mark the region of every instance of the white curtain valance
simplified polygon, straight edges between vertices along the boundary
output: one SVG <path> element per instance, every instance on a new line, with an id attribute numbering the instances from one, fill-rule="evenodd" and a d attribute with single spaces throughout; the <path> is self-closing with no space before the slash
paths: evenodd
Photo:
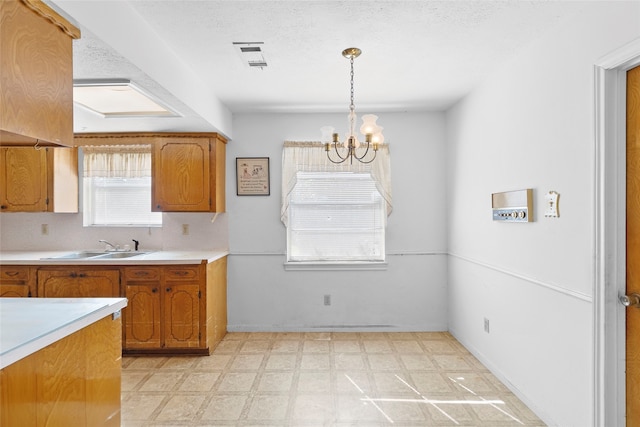
<path id="1" fill-rule="evenodd" d="M 81 146 L 84 155 L 83 170 L 84 177 L 129 178 L 151 177 L 151 145 L 110 145 L 106 146 Z"/>
<path id="2" fill-rule="evenodd" d="M 325 171 L 334 172 L 369 172 L 376 183 L 376 187 L 386 202 L 387 216 L 391 214 L 392 208 L 392 198 L 390 170 L 390 153 L 388 144 L 380 145 L 375 159 L 372 163 L 364 164 L 354 160 L 353 164 L 349 164 L 348 160 L 341 164 L 334 164 L 327 157 L 323 142 L 307 142 L 285 141 L 283 146 L 282 165 L 282 181 L 281 220 L 286 226 L 288 222 L 288 197 L 296 183 L 296 175 L 298 171 L 311 172 Z"/>

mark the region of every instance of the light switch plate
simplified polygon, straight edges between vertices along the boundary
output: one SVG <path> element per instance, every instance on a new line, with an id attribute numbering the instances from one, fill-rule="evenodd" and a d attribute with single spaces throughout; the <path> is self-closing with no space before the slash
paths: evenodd
<path id="1" fill-rule="evenodd" d="M 559 194 L 554 191 L 549 191 L 545 196 L 545 201 L 546 209 L 544 215 L 546 217 L 559 217 L 558 204 Z"/>

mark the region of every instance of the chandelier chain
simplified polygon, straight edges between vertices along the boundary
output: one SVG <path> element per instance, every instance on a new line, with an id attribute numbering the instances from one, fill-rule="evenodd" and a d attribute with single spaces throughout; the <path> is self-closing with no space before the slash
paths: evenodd
<path id="1" fill-rule="evenodd" d="M 353 111 L 355 110 L 354 97 L 354 56 L 350 56 L 350 64 L 351 68 L 350 75 L 350 110 Z"/>

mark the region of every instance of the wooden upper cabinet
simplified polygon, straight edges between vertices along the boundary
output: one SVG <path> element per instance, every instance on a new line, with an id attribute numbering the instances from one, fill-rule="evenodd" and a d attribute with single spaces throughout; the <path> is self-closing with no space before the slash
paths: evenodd
<path id="1" fill-rule="evenodd" d="M 69 146 L 73 146 L 73 89 L 72 40 L 80 37 L 80 31 L 40 0 L 2 0 L 0 7 L 0 144 L 31 144 L 37 141 Z"/>
<path id="2" fill-rule="evenodd" d="M 43 212 L 47 211 L 48 196 L 47 191 L 47 153 L 45 149 L 36 150 L 32 148 L 22 147 L 2 147 L 0 151 L 0 212 Z"/>
<path id="3" fill-rule="evenodd" d="M 154 175 L 152 197 L 152 211 L 210 211 L 212 203 L 211 192 L 211 165 L 209 160 L 211 148 L 210 139 L 172 138 L 170 139 L 159 139 L 154 148 L 153 165 Z"/>
<path id="4" fill-rule="evenodd" d="M 37 149 L 30 147 L 0 147 L 0 212 L 78 212 L 78 186 L 77 149 L 73 148 L 54 147 Z"/>
<path id="5" fill-rule="evenodd" d="M 215 133 L 112 133 L 108 134 L 89 133 L 75 135 L 76 146 L 91 145 L 147 144 L 152 146 L 152 211 L 163 212 L 225 212 L 225 206 L 226 139 Z"/>
<path id="6" fill-rule="evenodd" d="M 158 138 L 154 146 L 153 157 L 152 210 L 166 212 L 225 212 L 225 164 L 226 142 L 222 137 L 215 135 L 207 138 L 199 137 L 166 137 Z"/>

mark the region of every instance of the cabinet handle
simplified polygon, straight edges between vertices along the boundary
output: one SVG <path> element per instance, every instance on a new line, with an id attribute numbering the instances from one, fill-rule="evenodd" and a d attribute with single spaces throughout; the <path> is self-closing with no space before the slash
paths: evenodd
<path id="1" fill-rule="evenodd" d="M 158 288 L 152 288 L 152 293 L 157 293 L 158 292 Z"/>
<path id="2" fill-rule="evenodd" d="M 87 274 L 81 273 L 77 276 L 83 278 L 87 276 L 85 275 Z"/>
<path id="3" fill-rule="evenodd" d="M 75 278 L 76 276 L 77 278 L 77 274 L 75 272 L 71 272 L 69 275 L 69 277 Z"/>
<path id="4" fill-rule="evenodd" d="M 187 271 L 175 271 L 175 274 L 178 276 L 184 276 L 190 273 Z"/>
<path id="5" fill-rule="evenodd" d="M 166 292 L 171 292 L 172 288 L 168 287 L 167 289 L 166 287 Z"/>
<path id="6" fill-rule="evenodd" d="M 17 271 L 7 271 L 6 270 L 5 275 L 12 277 L 17 275 L 20 273 Z"/>
<path id="7" fill-rule="evenodd" d="M 7 206 L 5 205 L 0 205 L 0 209 L 7 209 Z"/>
<path id="8" fill-rule="evenodd" d="M 137 276 L 148 276 L 149 274 L 149 272 L 147 271 L 136 271 L 135 274 Z"/>

